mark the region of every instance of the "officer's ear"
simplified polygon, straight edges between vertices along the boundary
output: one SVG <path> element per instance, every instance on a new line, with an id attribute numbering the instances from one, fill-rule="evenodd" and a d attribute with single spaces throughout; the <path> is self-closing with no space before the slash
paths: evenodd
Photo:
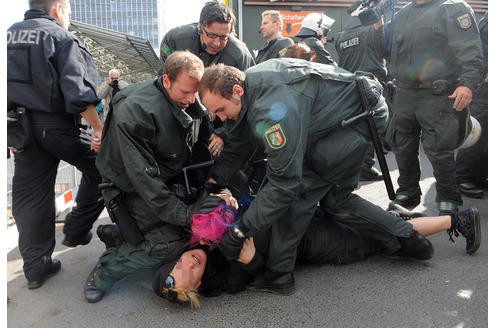
<path id="1" fill-rule="evenodd" d="M 65 5 L 64 1 L 56 1 L 52 7 L 51 7 L 50 11 L 54 11 L 52 12 L 56 15 L 55 17 L 57 18 L 63 16 L 63 12 L 64 14 L 66 3 Z"/>
<path id="2" fill-rule="evenodd" d="M 239 85 L 235 84 L 233 87 L 232 92 L 233 95 L 240 97 L 243 95 L 244 91 L 243 87 Z"/>
<path id="3" fill-rule="evenodd" d="M 170 86 L 171 83 L 170 79 L 169 79 L 167 74 L 163 74 L 162 77 L 162 82 L 165 89 L 168 90 Z"/>
<path id="4" fill-rule="evenodd" d="M 53 2 L 52 6 L 49 9 L 48 15 L 53 18 L 57 19 L 59 17 L 59 13 L 62 8 L 61 7 L 61 3 L 57 2 Z"/>

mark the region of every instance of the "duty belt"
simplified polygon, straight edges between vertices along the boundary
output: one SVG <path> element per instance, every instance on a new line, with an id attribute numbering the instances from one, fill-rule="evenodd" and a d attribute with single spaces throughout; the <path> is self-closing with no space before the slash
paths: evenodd
<path id="1" fill-rule="evenodd" d="M 426 89 L 431 90 L 432 94 L 437 95 L 442 95 L 450 93 L 454 90 L 455 84 L 448 81 L 444 79 L 440 79 L 432 82 L 417 82 L 413 81 L 405 83 L 400 81 L 396 81 L 396 87 L 404 89 Z"/>
<path id="2" fill-rule="evenodd" d="M 43 123 L 64 122 L 71 123 L 75 125 L 77 124 L 76 116 L 72 114 L 63 114 L 41 113 L 33 113 L 31 110 L 30 114 L 31 122 L 36 123 Z"/>

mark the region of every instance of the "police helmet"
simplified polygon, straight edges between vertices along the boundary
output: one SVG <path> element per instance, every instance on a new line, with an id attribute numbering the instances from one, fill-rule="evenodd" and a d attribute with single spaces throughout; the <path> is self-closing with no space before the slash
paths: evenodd
<path id="1" fill-rule="evenodd" d="M 302 20 L 300 29 L 295 36 L 300 37 L 306 37 L 313 36 L 319 38 L 324 37 L 329 32 L 335 21 L 335 20 L 327 16 L 322 13 L 310 13 Z"/>
<path id="2" fill-rule="evenodd" d="M 480 138 L 482 129 L 480 124 L 477 119 L 472 116 L 470 116 L 470 129 L 467 129 L 466 134 L 466 135 L 463 142 L 459 147 L 459 149 L 467 148 L 473 146 L 479 139 Z"/>

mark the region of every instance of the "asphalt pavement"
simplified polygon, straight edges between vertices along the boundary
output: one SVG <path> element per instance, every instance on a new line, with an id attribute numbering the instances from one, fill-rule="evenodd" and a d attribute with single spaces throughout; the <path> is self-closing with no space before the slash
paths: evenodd
<path id="1" fill-rule="evenodd" d="M 22 272 L 22 261 L 16 243 L 16 230 L 14 226 L 7 228 L 7 316 L 8 328 L 36 327 L 64 328 L 71 327 L 120 327 L 312 327 L 440 327 L 473 328 L 488 327 L 488 191 L 483 199 L 464 198 L 464 207 L 478 206 L 482 220 L 482 241 L 480 249 L 473 255 L 466 255 L 464 237 L 455 238 L 455 243 L 449 242 L 447 234 L 443 232 L 429 238 L 435 247 L 433 259 L 426 261 L 394 260 L 380 256 L 374 256 L 362 262 L 349 265 L 298 265 L 296 272 L 296 293 L 291 296 L 281 296 L 247 291 L 234 295 L 224 294 L 217 297 L 202 299 L 202 309 L 193 310 L 186 306 L 170 303 L 154 295 L 151 289 L 152 272 L 143 272 L 120 281 L 100 303 L 88 304 L 83 297 L 83 284 L 105 247 L 96 236 L 95 230 L 99 224 L 111 222 L 105 211 L 94 226 L 94 238 L 89 245 L 70 248 L 60 245 L 63 238 L 61 223 L 57 225 L 57 244 L 53 256 L 62 262 L 62 271 L 47 281 L 40 289 L 27 290 L 27 282 Z M 423 192 L 422 202 L 416 209 L 431 215 L 437 215 L 434 184 L 431 167 L 421 151 L 422 167 L 421 187 Z M 383 182 L 366 182 L 355 192 L 385 209 L 389 202 Z M 398 174 L 392 154 L 387 154 L 387 158 L 395 187 Z"/>

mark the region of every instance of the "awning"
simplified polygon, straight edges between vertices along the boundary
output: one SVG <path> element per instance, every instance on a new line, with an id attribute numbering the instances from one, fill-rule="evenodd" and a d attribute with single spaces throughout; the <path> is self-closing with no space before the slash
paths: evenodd
<path id="1" fill-rule="evenodd" d="M 105 77 L 108 75 L 108 71 L 112 68 L 117 68 L 121 73 L 124 80 L 131 82 L 138 82 L 156 77 L 162 65 L 148 40 L 143 38 L 129 35 L 119 32 L 84 23 L 72 20 L 69 30 L 77 36 L 92 55 L 100 74 Z"/>

